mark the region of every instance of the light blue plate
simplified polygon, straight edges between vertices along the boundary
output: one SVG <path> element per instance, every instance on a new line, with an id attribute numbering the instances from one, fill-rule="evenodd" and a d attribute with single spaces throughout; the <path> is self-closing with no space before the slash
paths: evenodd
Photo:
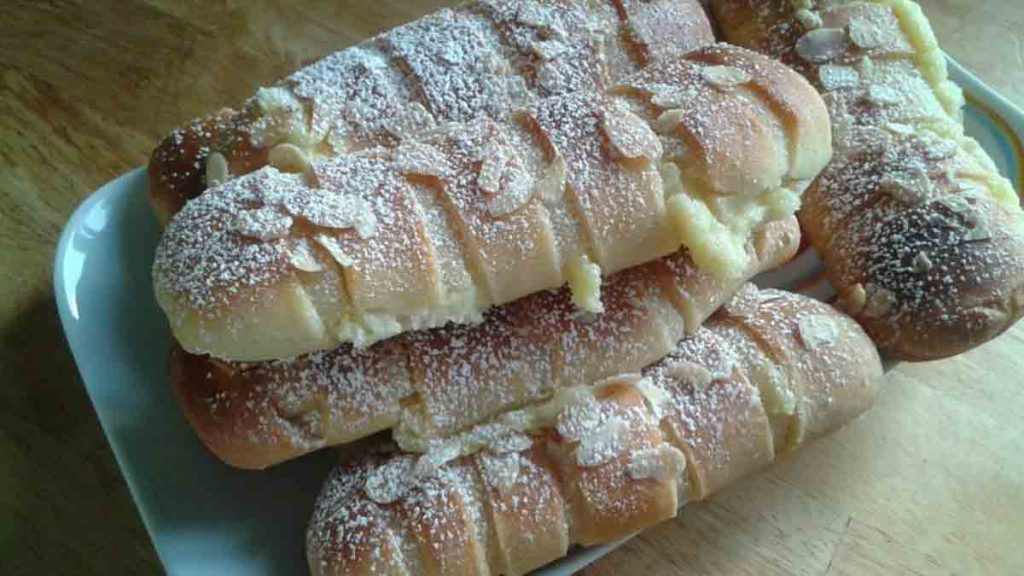
<path id="1" fill-rule="evenodd" d="M 78 369 L 159 556 L 168 574 L 305 574 L 304 527 L 321 484 L 333 460 L 329 450 L 260 473 L 228 469 L 205 451 L 183 418 L 168 381 L 168 354 L 171 338 L 165 321 L 152 296 L 149 271 L 159 231 L 147 201 L 145 169 L 136 169 L 103 186 L 82 203 L 66 225 L 60 240 L 55 261 L 54 282 L 60 317 Z M 1024 136 L 1024 114 L 953 62 L 950 75 L 966 90 L 969 104 L 965 114 L 968 132 L 978 139 L 1020 191 L 1024 170 L 1021 141 Z M 571 573 L 607 553 L 617 544 L 576 551 L 567 559 L 542 571 L 549 575 Z"/>

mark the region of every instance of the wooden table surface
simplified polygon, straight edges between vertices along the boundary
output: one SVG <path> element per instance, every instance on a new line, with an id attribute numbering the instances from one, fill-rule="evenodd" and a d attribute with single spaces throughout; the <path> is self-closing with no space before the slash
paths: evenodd
<path id="1" fill-rule="evenodd" d="M 311 59 L 446 4 L 443 0 L 338 0 L 218 2 L 156 0 L 40 1 L 7 0 L 0 11 L 0 390 L 0 574 L 154 574 L 160 566 L 80 382 L 58 324 L 50 281 L 53 252 L 62 224 L 81 200 L 104 182 L 145 161 L 155 140 L 175 125 L 220 106 L 237 104 L 254 91 Z M 686 506 L 679 519 L 647 531 L 588 570 L 592 574 L 767 574 L 1024 573 L 1024 396 L 1018 386 L 1024 374 L 1024 324 L 970 355 L 939 363 L 899 366 L 889 377 L 875 408 L 853 425 L 699 505 Z M 1024 108 L 1024 9 L 1019 0 L 922 0 L 944 47 L 983 79 Z"/>

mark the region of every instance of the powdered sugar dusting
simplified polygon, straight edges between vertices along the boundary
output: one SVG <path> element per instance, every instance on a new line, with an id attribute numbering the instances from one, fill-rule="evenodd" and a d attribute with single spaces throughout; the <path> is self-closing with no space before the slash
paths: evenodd
<path id="1" fill-rule="evenodd" d="M 612 417 L 597 427 L 584 433 L 581 437 L 575 453 L 577 463 L 583 467 L 597 466 L 618 457 L 623 451 L 628 429 L 627 423 L 620 418 Z"/>
<path id="2" fill-rule="evenodd" d="M 532 0 L 483 0 L 480 4 L 481 10 L 496 24 L 506 43 L 515 48 L 517 53 L 514 59 L 527 86 L 543 97 L 583 90 L 601 89 L 605 84 L 600 45 L 594 38 L 596 31 L 589 29 L 587 21 L 587 9 L 581 3 L 557 3 Z"/>
<path id="3" fill-rule="evenodd" d="M 510 87 L 515 77 L 500 51 L 500 41 L 486 22 L 470 14 L 444 9 L 418 21 L 395 29 L 382 40 L 392 54 L 402 62 L 412 74 L 429 108 L 437 118 L 447 121 L 467 121 L 481 116 L 502 117 L 510 111 L 514 102 L 510 95 Z"/>
<path id="4" fill-rule="evenodd" d="M 740 475 L 774 459 L 769 428 L 757 388 L 743 378 L 728 377 L 698 389 L 685 380 L 669 375 L 661 361 L 645 371 L 672 395 L 671 411 L 664 416 L 672 432 L 667 438 L 659 432 L 657 419 L 642 400 L 633 379 L 594 395 L 577 395 L 559 412 L 561 418 L 579 406 L 593 404 L 607 419 L 578 441 L 559 434 L 539 434 L 529 452 L 495 453 L 486 449 L 442 464 L 429 477 L 415 474 L 371 488 L 367 480 L 410 466 L 406 462 L 387 469 L 388 463 L 413 461 L 413 456 L 393 455 L 381 462 L 373 460 L 332 474 L 317 504 L 309 534 L 315 549 L 337 545 L 346 533 L 331 522 L 352 522 L 352 532 L 365 531 L 379 522 L 398 527 L 398 533 L 425 541 L 439 558 L 449 551 L 460 557 L 477 541 L 488 555 L 506 555 L 515 551 L 489 535 L 509 525 L 492 523 L 516 518 L 513 534 L 527 542 L 550 537 L 548 530 L 564 531 L 562 511 L 575 518 L 616 519 L 630 532 L 634 517 L 669 517 L 674 511 L 654 508 L 665 504 L 663 489 L 685 490 L 688 483 L 678 484 L 683 471 L 689 468 L 695 497 L 703 498 Z M 865 407 L 839 406 L 839 398 L 867 384 L 853 370 L 877 378 L 882 370 L 869 342 L 846 320 L 821 303 L 785 293 L 765 291 L 754 315 L 718 317 L 682 343 L 672 356 L 678 361 L 703 362 L 705 352 L 717 350 L 717 357 L 743 351 L 745 371 L 777 360 L 786 363 L 781 377 L 798 372 L 811 379 L 795 389 L 811 430 L 834 409 L 844 420 Z M 844 344 L 799 353 L 797 322 L 805 314 L 831 316 L 844 323 Z M 406 494 L 382 509 L 364 508 L 375 501 L 370 491 L 387 501 L 396 490 Z M 348 512 L 362 507 L 367 513 L 359 519 Z M 585 525 L 575 527 L 571 534 L 588 529 Z M 792 349 L 793 357 L 781 352 Z"/>
<path id="5" fill-rule="evenodd" d="M 448 120 L 466 121 L 483 115 L 502 120 L 507 113 L 540 97 L 602 88 L 634 69 L 621 61 L 631 40 L 622 32 L 639 20 L 653 22 L 647 28 L 653 49 L 665 48 L 655 60 L 713 41 L 710 26 L 700 7 L 692 0 L 669 0 L 637 4 L 620 20 L 610 17 L 611 7 L 601 2 L 596 4 L 495 0 L 451 10 L 446 9 L 349 48 L 336 52 L 282 80 L 270 90 L 283 90 L 294 96 L 288 118 L 273 118 L 262 110 L 256 97 L 250 100 L 240 112 L 225 110 L 170 133 L 154 152 L 150 170 L 161 209 L 172 213 L 205 190 L 204 167 L 211 152 L 227 159 L 233 176 L 246 174 L 267 164 L 267 149 L 286 140 L 294 140 L 313 150 L 337 153 L 389 143 Z"/>
<path id="6" fill-rule="evenodd" d="M 279 214 L 272 208 L 264 209 L 262 198 L 264 191 L 290 188 L 296 185 L 296 176 L 283 174 L 273 169 L 264 169 L 247 178 L 230 181 L 202 202 L 192 203 L 168 227 L 156 251 L 153 272 L 155 285 L 184 300 L 189 306 L 201 310 L 208 310 L 227 303 L 234 297 L 256 287 L 267 286 L 282 276 L 288 269 L 287 246 L 280 232 L 289 224 L 286 214 Z"/>

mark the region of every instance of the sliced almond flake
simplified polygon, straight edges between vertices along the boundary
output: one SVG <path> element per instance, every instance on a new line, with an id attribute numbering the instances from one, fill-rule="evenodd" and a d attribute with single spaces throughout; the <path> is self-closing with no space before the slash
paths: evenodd
<path id="1" fill-rule="evenodd" d="M 443 122 L 421 131 L 417 135 L 417 140 L 422 142 L 443 140 L 443 139 L 454 136 L 465 130 L 465 125 L 457 122 Z"/>
<path id="2" fill-rule="evenodd" d="M 537 80 L 540 87 L 552 93 L 558 93 L 562 91 L 562 87 L 566 85 L 571 81 L 559 67 L 550 62 L 541 66 L 537 74 Z"/>
<path id="3" fill-rule="evenodd" d="M 857 63 L 857 69 L 862 79 L 868 81 L 873 77 L 875 68 L 873 61 L 867 56 L 862 56 Z"/>
<path id="4" fill-rule="evenodd" d="M 557 154 L 546 169 L 543 177 L 536 182 L 534 194 L 546 204 L 550 206 L 560 203 L 563 199 L 567 183 L 567 170 L 564 158 L 561 154 Z"/>
<path id="5" fill-rule="evenodd" d="M 260 202 L 267 206 L 275 206 L 287 211 L 284 205 L 287 200 L 295 195 L 312 194 L 317 193 L 307 188 L 305 174 L 289 174 L 269 167 L 262 175 L 257 195 Z"/>
<path id="6" fill-rule="evenodd" d="M 916 131 L 914 127 L 903 123 L 890 122 L 885 125 L 885 129 L 897 135 L 906 136 L 914 134 Z"/>
<path id="7" fill-rule="evenodd" d="M 955 141 L 944 138 L 935 138 L 930 140 L 924 148 L 925 157 L 929 160 L 936 161 L 946 159 L 954 156 L 959 149 L 959 145 Z"/>
<path id="8" fill-rule="evenodd" d="M 207 187 L 212 187 L 226 182 L 230 176 L 228 163 L 224 155 L 219 152 L 211 152 L 206 159 L 205 172 L 205 178 Z"/>
<path id="9" fill-rule="evenodd" d="M 992 232 L 987 222 L 983 221 L 978 221 L 966 231 L 963 237 L 964 241 L 969 242 L 980 241 L 990 239 L 992 236 Z"/>
<path id="10" fill-rule="evenodd" d="M 857 283 L 846 291 L 840 302 L 841 306 L 846 312 L 852 316 L 856 316 L 862 312 L 866 304 L 867 295 L 863 284 Z"/>
<path id="11" fill-rule="evenodd" d="M 632 455 L 627 465 L 627 471 L 632 479 L 652 479 L 664 482 L 681 477 L 686 467 L 685 456 L 676 448 L 664 442 L 659 447 L 642 450 Z"/>
<path id="12" fill-rule="evenodd" d="M 821 16 L 816 12 L 806 8 L 800 8 L 795 12 L 795 17 L 806 30 L 811 30 L 823 27 L 823 22 Z"/>
<path id="13" fill-rule="evenodd" d="M 863 315 L 868 318 L 880 318 L 888 313 L 896 303 L 896 296 L 888 289 L 869 284 L 866 288 L 867 296 L 865 306 L 863 310 Z"/>
<path id="14" fill-rule="evenodd" d="M 420 103 L 414 102 L 408 107 L 404 113 L 396 115 L 383 121 L 383 128 L 390 134 L 398 138 L 402 138 L 414 133 L 418 133 L 435 126 L 435 120 L 432 114 Z"/>
<path id="15" fill-rule="evenodd" d="M 892 30 L 887 27 L 882 26 L 868 18 L 861 16 L 856 16 L 850 22 L 848 26 L 848 32 L 851 42 L 860 48 L 865 49 L 871 49 L 881 47 L 891 43 L 896 39 L 892 37 Z"/>
<path id="16" fill-rule="evenodd" d="M 602 411 L 599 402 L 592 396 L 584 396 L 583 398 L 569 405 L 556 417 L 556 430 L 562 438 L 570 442 L 579 440 L 584 435 L 597 428 L 605 420 L 605 415 Z"/>
<path id="17" fill-rule="evenodd" d="M 556 39 L 550 40 L 540 40 L 533 42 L 530 46 L 531 51 L 543 61 L 546 62 L 554 60 L 559 56 L 567 51 L 569 47 L 563 42 Z"/>
<path id="18" fill-rule="evenodd" d="M 373 237 L 376 233 L 378 222 L 376 217 L 366 202 L 362 202 L 355 224 L 355 229 L 360 238 L 365 239 Z"/>
<path id="19" fill-rule="evenodd" d="M 638 373 L 620 373 L 602 379 L 591 385 L 595 392 L 602 392 L 619 387 L 626 386 L 635 386 L 640 383 L 643 379 L 642 375 Z"/>
<path id="20" fill-rule="evenodd" d="M 511 152 L 507 146 L 489 146 L 486 151 L 482 154 L 482 161 L 480 170 L 477 179 L 478 185 L 482 191 L 489 195 L 497 194 L 501 190 L 502 178 L 505 173 L 510 160 Z"/>
<path id="21" fill-rule="evenodd" d="M 980 183 L 971 181 L 965 182 L 958 182 L 955 195 L 950 198 L 959 198 L 970 207 L 973 203 L 985 198 L 988 196 L 987 188 Z"/>
<path id="22" fill-rule="evenodd" d="M 857 140 L 864 142 L 878 143 L 878 145 L 888 146 L 890 141 L 892 140 L 892 134 L 881 128 L 874 126 L 857 126 Z"/>
<path id="23" fill-rule="evenodd" d="M 830 91 L 848 88 L 853 88 L 859 85 L 860 81 L 860 74 L 855 68 L 848 66 L 844 66 L 827 64 L 820 67 L 818 73 L 820 82 L 824 90 Z"/>
<path id="24" fill-rule="evenodd" d="M 314 241 L 325 249 L 337 263 L 343 267 L 351 267 L 356 261 L 343 250 L 335 238 L 323 233 L 314 235 Z"/>
<path id="25" fill-rule="evenodd" d="M 672 109 L 664 112 L 658 116 L 653 126 L 656 133 L 663 134 L 667 134 L 672 132 L 681 124 L 685 114 L 683 110 L 679 109 Z"/>
<path id="26" fill-rule="evenodd" d="M 734 317 L 749 318 L 755 315 L 759 308 L 760 300 L 757 296 L 757 288 L 752 284 L 746 283 L 738 290 L 736 294 L 724 303 L 721 308 L 724 313 Z"/>
<path id="27" fill-rule="evenodd" d="M 414 460 L 410 458 L 398 458 L 387 462 L 371 471 L 367 476 L 364 486 L 366 494 L 371 500 L 380 504 L 390 504 L 399 500 L 407 494 L 413 483 L 413 476 Z"/>
<path id="28" fill-rule="evenodd" d="M 579 465 L 585 467 L 599 466 L 620 456 L 624 449 L 629 430 L 629 424 L 619 417 L 612 417 L 595 429 L 585 435 L 581 438 L 576 450 L 576 460 Z"/>
<path id="29" fill-rule="evenodd" d="M 666 390 L 648 378 L 642 378 L 635 385 L 637 389 L 644 397 L 647 401 L 654 417 L 658 422 L 663 418 L 665 406 L 671 405 L 672 399 Z"/>
<path id="30" fill-rule="evenodd" d="M 541 418 L 537 410 L 525 408 L 504 413 L 499 418 L 502 423 L 514 430 L 522 431 L 535 430 L 543 428 L 550 428 L 551 424 L 555 416 L 552 414 L 545 418 Z"/>
<path id="31" fill-rule="evenodd" d="M 694 389 L 699 391 L 707 388 L 714 379 L 714 375 L 705 367 L 695 363 L 683 360 L 675 360 L 668 365 L 665 371 L 665 375 L 681 383 L 686 383 L 691 385 Z"/>
<path id="32" fill-rule="evenodd" d="M 900 94 L 894 89 L 887 86 L 877 84 L 873 84 L 868 88 L 867 97 L 869 102 L 877 106 L 892 106 L 900 103 Z"/>
<path id="33" fill-rule="evenodd" d="M 847 48 L 847 35 L 843 29 L 833 28 L 819 28 L 806 32 L 797 42 L 795 48 L 797 55 L 807 62 L 819 64 L 828 62 L 844 54 Z"/>
<path id="34" fill-rule="evenodd" d="M 624 103 L 617 101 L 602 112 L 601 126 L 610 143 L 613 154 L 620 158 L 631 159 L 647 158 L 653 160 L 660 158 L 662 151 L 660 141 L 647 123 L 628 109 Z"/>
<path id="35" fill-rule="evenodd" d="M 438 58 L 444 63 L 452 65 L 458 65 L 466 62 L 465 55 L 453 46 L 443 45 L 437 53 Z"/>
<path id="36" fill-rule="evenodd" d="M 500 193 L 488 201 L 487 207 L 490 214 L 496 217 L 501 217 L 514 213 L 526 205 L 533 196 L 533 176 L 514 159 L 509 164 L 505 172 Z"/>
<path id="37" fill-rule="evenodd" d="M 522 459 L 519 453 L 495 454 L 481 453 L 478 459 L 480 464 L 483 478 L 489 487 L 498 490 L 503 490 L 515 484 L 519 477 Z"/>
<path id="38" fill-rule="evenodd" d="M 489 423 L 476 425 L 464 432 L 457 435 L 463 454 L 468 454 L 473 453 L 488 445 L 496 436 L 510 433 L 512 430 L 507 424 L 499 422 L 491 422 Z"/>
<path id="39" fill-rule="evenodd" d="M 786 299 L 787 297 L 787 293 L 780 290 L 770 289 L 766 290 L 760 290 L 758 293 L 758 298 L 760 303 L 766 303 Z"/>
<path id="40" fill-rule="evenodd" d="M 929 271 L 933 266 L 931 261 L 926 252 L 922 251 L 922 252 L 917 253 L 912 261 L 912 267 L 915 272 L 922 273 Z"/>
<path id="41" fill-rule="evenodd" d="M 961 193 L 956 195 L 945 196 L 936 201 L 941 204 L 956 214 L 963 214 L 975 210 L 969 201 L 968 201 L 971 197 L 964 193 Z"/>
<path id="42" fill-rule="evenodd" d="M 293 222 L 292 218 L 273 207 L 264 206 L 253 210 L 243 210 L 232 219 L 229 229 L 238 234 L 250 238 L 266 241 L 282 238 L 288 236 Z"/>
<path id="43" fill-rule="evenodd" d="M 297 270 L 308 272 L 317 272 L 323 269 L 315 254 L 308 238 L 304 237 L 299 237 L 290 242 L 288 251 L 289 261 Z"/>
<path id="44" fill-rule="evenodd" d="M 697 91 L 695 87 L 691 86 L 684 88 L 676 85 L 658 84 L 644 84 L 643 89 L 651 94 L 651 103 L 658 107 L 667 108 L 678 108 L 692 101 L 697 95 Z"/>
<path id="45" fill-rule="evenodd" d="M 731 66 L 709 66 L 701 69 L 702 78 L 711 85 L 720 88 L 732 88 L 750 82 L 752 79 L 751 75 L 745 70 Z"/>
<path id="46" fill-rule="evenodd" d="M 801 316 L 798 321 L 798 331 L 804 346 L 810 350 L 815 350 L 833 343 L 838 339 L 839 330 L 837 325 L 833 318 L 821 315 Z"/>
<path id="47" fill-rule="evenodd" d="M 663 108 L 676 108 L 684 105 L 689 100 L 690 93 L 683 89 L 669 89 L 657 92 L 651 97 L 651 103 L 656 106 Z"/>
<path id="48" fill-rule="evenodd" d="M 426 453 L 425 453 L 418 458 L 413 469 L 413 477 L 418 479 L 434 477 L 441 468 L 449 462 L 458 458 L 461 454 L 461 446 L 457 439 L 448 439 L 443 441 L 437 441 L 431 442 Z"/>
<path id="49" fill-rule="evenodd" d="M 448 159 L 442 151 L 432 145 L 418 142 L 405 142 L 398 146 L 395 153 L 395 166 L 402 174 L 441 177 L 448 175 L 451 169 Z"/>
<path id="50" fill-rule="evenodd" d="M 302 149 L 295 145 L 290 143 L 283 143 L 275 146 L 268 152 L 268 161 L 270 165 L 284 172 L 295 173 L 301 173 L 306 171 L 310 165 L 310 160 L 308 156 Z"/>
<path id="51" fill-rule="evenodd" d="M 367 202 L 357 195 L 329 190 L 310 190 L 297 192 L 286 197 L 284 201 L 284 207 L 293 217 L 305 219 L 315 226 L 334 229 L 355 229 L 362 239 L 373 236 L 376 228 L 376 218 Z"/>
<path id="52" fill-rule="evenodd" d="M 528 435 L 521 432 L 510 432 L 504 435 L 499 436 L 491 440 L 488 444 L 488 448 L 495 453 L 499 454 L 503 454 L 511 452 L 521 452 L 529 449 L 533 444 L 533 439 Z"/>
<path id="53" fill-rule="evenodd" d="M 833 139 L 836 151 L 844 151 L 856 145 L 856 140 L 847 137 L 848 132 L 854 128 L 854 116 L 847 110 L 842 102 L 839 93 L 835 92 L 823 91 L 822 96 L 823 100 L 829 112 L 830 119 L 834 136 Z"/>
<path id="54" fill-rule="evenodd" d="M 348 127 L 339 122 L 335 122 L 326 134 L 325 141 L 331 149 L 332 153 L 337 154 L 343 153 L 349 151 L 352 144 L 351 137 L 351 133 Z"/>
<path id="55" fill-rule="evenodd" d="M 921 168 L 915 167 L 906 172 L 897 172 L 884 175 L 880 184 L 882 191 L 898 201 L 908 205 L 914 205 L 926 202 L 933 194 L 933 185 L 927 173 Z"/>

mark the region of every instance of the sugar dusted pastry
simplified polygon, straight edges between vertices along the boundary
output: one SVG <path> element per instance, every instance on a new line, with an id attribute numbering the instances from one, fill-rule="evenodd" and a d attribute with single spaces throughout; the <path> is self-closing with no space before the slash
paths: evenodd
<path id="1" fill-rule="evenodd" d="M 171 221 L 156 251 L 154 289 L 178 340 L 186 350 L 239 361 L 289 357 L 350 342 L 360 347 L 408 330 L 480 319 L 482 310 L 569 282 L 580 307 L 601 310 L 596 279 L 686 248 L 699 269 L 731 279 L 743 274 L 749 233 L 763 224 L 794 213 L 804 181 L 815 176 L 831 155 L 831 137 L 825 109 L 815 90 L 797 74 L 764 56 L 725 45 L 714 45 L 656 63 L 602 92 L 584 91 L 546 98 L 499 121 L 484 119 L 448 124 L 410 136 L 398 144 L 313 160 L 297 174 L 269 166 L 221 184 L 191 202 Z"/>

